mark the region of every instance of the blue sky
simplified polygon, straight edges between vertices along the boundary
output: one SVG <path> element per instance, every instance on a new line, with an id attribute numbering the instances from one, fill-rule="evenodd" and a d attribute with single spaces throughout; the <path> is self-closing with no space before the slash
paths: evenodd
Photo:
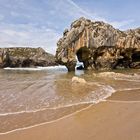
<path id="1" fill-rule="evenodd" d="M 116 28 L 123 30 L 130 28 L 134 28 L 139 27 L 140 19 L 140 0 L 0 0 L 0 47 L 11 47 L 16 46 L 14 47 L 21 46 L 42 47 L 46 50 L 54 54 L 56 48 L 56 44 L 58 40 L 62 35 L 64 29 L 69 27 L 72 21 L 82 16 L 92 19 L 94 21 L 99 20 L 110 23 Z"/>

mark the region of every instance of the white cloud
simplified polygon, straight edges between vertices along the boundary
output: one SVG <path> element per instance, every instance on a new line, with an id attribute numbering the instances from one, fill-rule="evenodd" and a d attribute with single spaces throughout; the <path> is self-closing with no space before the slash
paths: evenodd
<path id="1" fill-rule="evenodd" d="M 71 0 L 67 0 L 68 3 L 72 6 L 76 8 L 77 12 L 81 15 L 82 14 L 84 16 L 91 18 L 93 18 L 93 15 L 85 10 L 86 9 L 83 9 L 74 2 Z"/>
<path id="2" fill-rule="evenodd" d="M 0 27 L 0 39 L 1 37 L 0 43 L 0 47 L 42 47 L 49 52 L 54 54 L 55 52 L 56 47 L 56 43 L 60 37 L 58 33 L 55 31 L 54 30 L 43 27 L 44 28 L 37 28 L 33 26 L 35 25 L 18 25 L 18 27 L 17 29 L 16 25 L 9 24 L 11 25 L 5 25 Z"/>
<path id="3" fill-rule="evenodd" d="M 78 10 L 74 12 L 78 14 L 77 16 L 81 15 L 82 16 L 86 16 L 84 17 L 89 18 L 93 20 L 103 21 L 112 25 L 116 28 L 123 29 L 123 27 L 130 24 L 134 22 L 134 20 L 132 19 L 120 21 L 110 21 L 102 17 L 98 16 L 98 13 L 92 12 L 90 12 L 85 9 L 83 9 L 72 0 L 67 0 L 71 6 L 75 7 L 76 10 Z"/>
<path id="4" fill-rule="evenodd" d="M 88 9 L 89 10 L 85 9 L 82 8 L 72 0 L 65 0 L 70 4 L 68 5 L 72 5 L 70 6 L 76 8 L 74 9 L 74 13 L 77 14 L 77 17 L 82 16 L 83 16 L 92 20 L 105 21 L 106 23 L 106 20 L 102 17 L 99 16 L 98 13 L 92 12 Z"/>
<path id="5" fill-rule="evenodd" d="M 132 18 L 131 20 L 127 20 L 119 21 L 114 21 L 110 22 L 110 24 L 117 28 L 122 29 L 123 29 L 123 27 L 130 24 L 134 22 L 134 20 Z"/>
<path id="6" fill-rule="evenodd" d="M 59 31 L 63 31 L 65 27 L 63 26 L 68 26 L 69 22 L 70 22 L 82 16 L 94 20 L 99 20 L 110 23 L 115 27 L 117 28 L 121 28 L 133 22 L 133 20 L 115 21 L 109 21 L 98 15 L 99 14 L 88 10 L 81 7 L 73 1 L 71 0 L 59 0 L 43 0 L 39 2 L 38 0 L 16 0 L 10 1 L 12 0 L 5 0 L 7 1 L 5 5 L 4 9 L 6 9 L 6 13 L 5 15 L 0 11 L 1 12 L 0 17 L 0 21 L 2 21 L 0 24 L 0 47 L 14 47 L 21 46 L 26 47 L 24 46 L 37 47 L 42 47 L 48 51 L 54 54 L 56 48 L 56 44 L 61 35 L 57 32 Z M 5 17 L 7 17 L 6 21 Z M 64 24 L 62 23 L 67 22 Z"/>

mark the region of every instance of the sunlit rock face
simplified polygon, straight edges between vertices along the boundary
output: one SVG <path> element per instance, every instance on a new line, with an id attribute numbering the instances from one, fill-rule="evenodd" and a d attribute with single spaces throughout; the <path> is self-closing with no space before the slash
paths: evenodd
<path id="1" fill-rule="evenodd" d="M 55 61 L 55 57 L 52 55 L 46 52 L 42 48 L 38 47 L 40 48 L 22 48 L 19 47 L 15 48 L 0 48 L 0 68 L 9 67 L 27 67 L 44 66 L 52 66 L 57 65 Z"/>
<path id="2" fill-rule="evenodd" d="M 83 62 L 84 66 L 84 69 L 89 69 L 106 70 L 120 68 L 140 68 L 140 28 L 134 30 L 122 31 L 121 31 L 106 23 L 97 21 L 92 21 L 88 19 L 86 19 L 82 17 L 71 24 L 70 30 L 66 29 L 65 30 L 63 34 L 63 37 L 59 40 L 57 44 L 56 59 L 59 64 L 64 65 L 68 68 L 69 71 L 74 71 L 77 62 L 76 57 L 77 55 L 78 61 Z"/>

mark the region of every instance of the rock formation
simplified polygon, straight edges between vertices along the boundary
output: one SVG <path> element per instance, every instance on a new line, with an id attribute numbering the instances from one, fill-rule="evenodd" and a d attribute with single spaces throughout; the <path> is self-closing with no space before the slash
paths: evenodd
<path id="1" fill-rule="evenodd" d="M 106 23 L 97 21 L 93 22 L 90 20 L 86 19 L 82 17 L 71 24 L 71 26 L 70 30 L 66 29 L 63 34 L 63 37 L 58 41 L 57 45 L 58 47 L 56 53 L 56 59 L 59 64 L 64 65 L 68 68 L 69 72 L 75 70 L 76 62 L 77 64 L 77 59 L 84 64 L 84 69 L 89 69 L 106 70 L 120 68 L 140 68 L 140 28 L 134 30 L 122 31 L 121 31 Z"/>
<path id="2" fill-rule="evenodd" d="M 44 66 L 51 66 L 56 65 L 55 58 L 54 56 L 46 52 L 41 48 L 0 48 L 0 68 L 9 67 L 27 67 Z"/>

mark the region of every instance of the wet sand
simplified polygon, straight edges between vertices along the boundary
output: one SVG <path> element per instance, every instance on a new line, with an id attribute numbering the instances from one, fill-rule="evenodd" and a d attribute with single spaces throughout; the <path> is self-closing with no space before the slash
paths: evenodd
<path id="1" fill-rule="evenodd" d="M 133 91 L 134 95 L 133 97 L 131 93 L 131 99 L 128 92 L 126 90 L 125 94 L 124 94 L 120 92 L 116 93 L 109 98 L 108 97 L 108 101 L 99 103 L 95 105 L 91 105 L 86 109 L 72 115 L 63 118 L 57 121 L 47 124 L 45 124 L 31 128 L 23 130 L 19 130 L 8 134 L 2 135 L 0 135 L 0 140 L 55 140 L 139 140 L 140 138 L 140 95 L 139 91 Z"/>

